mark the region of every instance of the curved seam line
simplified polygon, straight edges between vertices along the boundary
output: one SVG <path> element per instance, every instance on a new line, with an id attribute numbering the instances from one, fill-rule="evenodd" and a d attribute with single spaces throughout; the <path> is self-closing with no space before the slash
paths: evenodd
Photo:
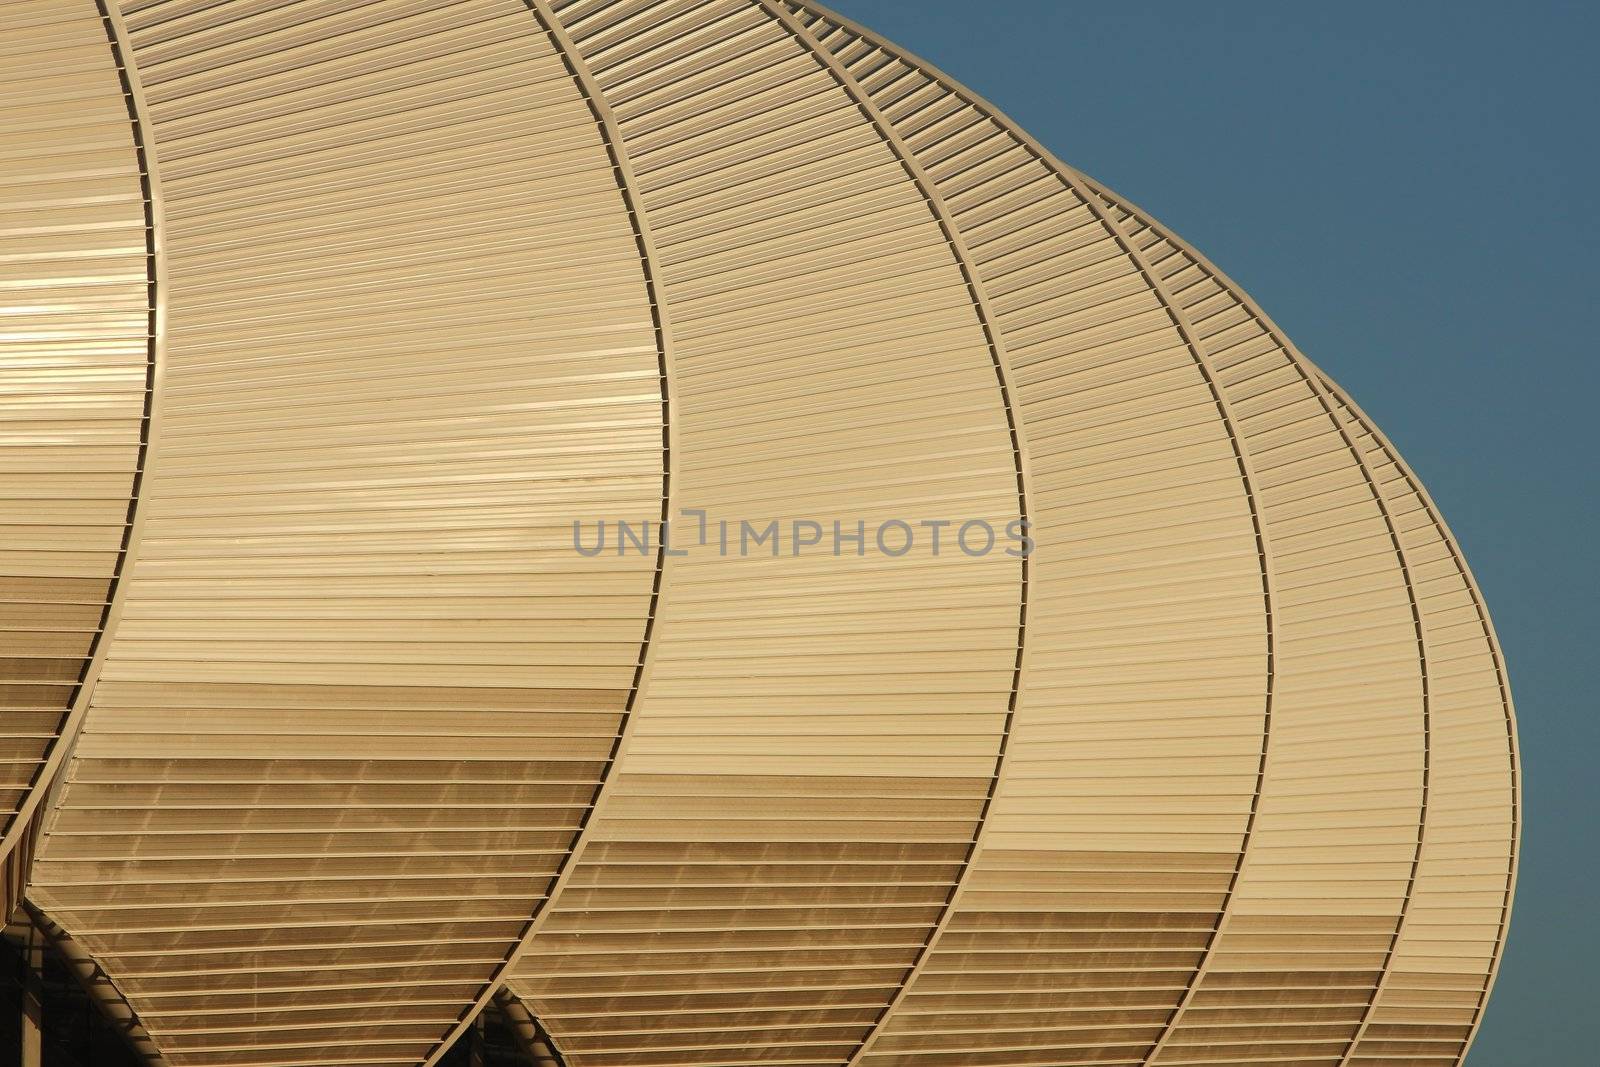
<path id="1" fill-rule="evenodd" d="M 1079 180 L 1077 173 L 1061 167 L 1061 178 L 1077 193 L 1145 280 L 1183 340 L 1205 382 L 1223 422 L 1241 477 L 1258 549 L 1265 616 L 1266 670 L 1261 750 L 1258 759 L 1255 785 L 1234 868 L 1217 914 L 1217 920 L 1181 997 L 1142 1061 L 1152 1064 L 1178 1030 L 1180 1021 L 1192 1003 L 1217 952 L 1232 915 L 1231 908 L 1246 865 L 1250 845 L 1257 824 L 1269 760 L 1272 720 L 1277 689 L 1277 623 L 1273 599 L 1275 568 L 1270 541 L 1261 512 L 1258 476 L 1240 435 L 1233 405 L 1217 382 L 1214 369 L 1187 316 L 1167 292 L 1166 287 L 1109 213 L 1097 192 Z"/>
<path id="2" fill-rule="evenodd" d="M 1365 1030 L 1397 948 L 1414 893 L 1426 827 L 1430 782 L 1430 733 L 1431 701 L 1426 645 L 1421 614 L 1405 550 L 1387 502 L 1367 462 L 1344 423 L 1335 412 L 1328 392 L 1322 385 L 1319 374 L 1257 306 L 1243 299 L 1237 287 L 1229 283 L 1224 287 L 1284 353 L 1289 362 L 1310 388 L 1354 459 L 1384 521 L 1401 570 L 1416 636 L 1420 668 L 1422 735 L 1421 800 L 1416 843 L 1399 914 L 1379 976 L 1356 1033 L 1339 1063 L 1344 1067 L 1361 1033 Z M 1204 271 L 1215 275 L 1215 271 L 1146 214 L 1119 200 L 1130 216 L 1186 254 Z M 1084 177 L 1084 182 L 1110 197 L 1109 191 Z M 1169 1034 L 1163 1033 L 1159 1048 Z"/>
<path id="3" fill-rule="evenodd" d="M 1476 1019 L 1456 1063 L 1463 1062 L 1482 1021 L 1482 1014 L 1497 975 L 1509 923 L 1519 864 L 1522 801 L 1514 703 L 1511 697 L 1503 652 L 1481 591 L 1445 519 L 1420 480 L 1411 473 L 1382 432 L 1335 382 L 1323 376 L 1315 363 L 1298 350 L 1254 300 L 1213 263 L 1182 238 L 1157 226 L 1149 215 L 1126 198 L 1112 192 L 1102 182 L 1080 175 L 1084 181 L 1115 200 L 1156 230 L 1225 288 L 1305 372 L 1318 377 L 1329 393 L 1340 396 L 1353 413 L 1359 415 L 1369 432 L 1385 449 L 1421 499 L 1446 542 L 1468 586 L 1493 655 L 1506 723 L 1512 799 L 1512 830 L 1505 896 L 1502 901 L 1500 930 L 1484 987 L 1480 995 Z"/>
<path id="4" fill-rule="evenodd" d="M 1416 845 L 1400 915 L 1370 1000 L 1355 1033 L 1350 1040 L 1337 1067 L 1347 1067 L 1371 1024 L 1380 999 L 1392 976 L 1392 966 L 1402 936 L 1406 928 L 1425 845 L 1431 770 L 1431 723 L 1430 719 L 1431 689 L 1427 666 L 1426 637 L 1405 551 L 1391 523 L 1391 534 L 1401 555 L 1402 566 L 1417 628 L 1422 668 L 1423 703 L 1423 742 L 1422 801 L 1420 810 Z M 1320 396 L 1330 396 L 1321 375 L 1307 369 L 1301 370 L 1309 380 L 1313 380 Z M 1380 492 L 1374 479 L 1370 479 L 1375 492 Z M 1352 422 L 1355 414 L 1346 407 Z M 1365 468 L 1366 461 L 1363 456 L 1360 460 Z"/>
<path id="5" fill-rule="evenodd" d="M 1501 914 L 1493 955 L 1474 1013 L 1474 1020 L 1455 1063 L 1463 1063 L 1481 1022 L 1483 1011 L 1494 982 L 1508 927 L 1515 885 L 1520 827 L 1520 776 L 1516 753 L 1514 712 L 1501 651 L 1481 593 L 1447 524 L 1424 487 L 1384 435 L 1337 383 L 1322 375 L 1309 360 L 1305 360 L 1329 391 L 1342 402 L 1373 438 L 1425 508 L 1432 523 L 1444 542 L 1473 602 L 1475 612 L 1489 648 L 1508 732 L 1512 802 L 1512 827 L 1506 889 L 1502 899 Z"/>
<path id="6" fill-rule="evenodd" d="M 1209 364 L 1188 331 L 1186 316 L 1182 315 L 1088 190 L 1080 186 L 1073 171 L 992 105 L 927 62 L 888 44 L 873 32 L 811 0 L 794 1 L 851 32 L 888 55 L 907 63 L 1008 133 L 1078 196 L 1147 282 L 1180 333 L 1207 384 L 1227 432 L 1240 472 L 1256 538 L 1262 577 L 1262 591 L 1266 622 L 1266 693 L 1264 699 L 1262 742 L 1255 788 L 1235 866 L 1213 933 L 1182 1000 L 1167 1024 L 1168 1032 L 1196 990 L 1199 978 L 1224 925 L 1228 909 L 1244 863 L 1264 784 L 1276 679 L 1276 642 L 1272 601 L 1272 562 L 1269 543 L 1259 513 L 1253 467 L 1237 436 L 1231 408 L 1216 385 Z"/>
<path id="7" fill-rule="evenodd" d="M 140 418 L 140 436 L 121 541 L 112 569 L 109 595 L 92 642 L 92 651 L 80 674 L 57 736 L 0 844 L 0 857 L 10 853 L 19 835 L 49 794 L 50 803 L 43 806 L 46 822 L 54 812 L 54 798 L 84 722 L 109 649 L 109 639 L 122 618 L 128 583 L 123 580 L 136 562 L 147 508 L 141 506 L 158 426 L 158 398 L 164 377 L 167 310 L 165 254 L 163 244 L 164 216 L 155 148 L 146 133 L 150 128 L 144 94 L 121 15 L 112 0 L 94 0 L 114 62 L 130 124 L 135 157 L 139 167 L 145 222 L 145 249 L 147 305 L 147 352 L 143 411 Z M 41 822 L 34 855 L 48 836 L 48 827 Z"/>
<path id="8" fill-rule="evenodd" d="M 657 279 L 656 252 L 652 232 L 637 194 L 637 180 L 623 145 L 623 136 L 595 78 L 547 0 L 523 0 L 530 14 L 537 20 L 576 85 L 595 122 L 634 233 L 656 341 L 663 430 L 663 464 L 661 513 L 662 533 L 658 538 L 656 567 L 639 657 L 619 728 L 593 796 L 553 882 L 508 954 L 452 1029 L 447 1033 L 419 1067 L 434 1067 L 494 997 L 538 931 L 577 868 L 615 768 L 626 755 L 639 698 L 651 675 L 659 610 L 671 560 L 664 528 L 669 518 L 679 452 L 674 421 L 673 368 L 670 322 Z"/>
<path id="9" fill-rule="evenodd" d="M 1024 530 L 1028 529 L 1030 471 L 1020 425 L 1011 401 L 1014 394 L 1008 358 L 990 312 L 988 294 L 971 263 L 970 255 L 942 197 L 912 152 L 866 91 L 836 56 L 776 0 L 753 0 L 797 39 L 840 84 L 898 159 L 923 198 L 941 232 L 964 281 L 993 364 L 1006 417 L 1015 468 L 1018 510 Z M 1031 571 L 1027 554 L 1020 559 L 1020 579 L 1017 648 L 1006 715 L 1000 732 L 994 770 L 963 865 L 929 936 L 895 992 L 845 1065 L 853 1067 L 865 1057 L 933 954 L 957 908 L 990 825 L 989 817 L 1004 773 L 1013 728 L 1022 699 L 1027 649 L 1026 633 Z"/>

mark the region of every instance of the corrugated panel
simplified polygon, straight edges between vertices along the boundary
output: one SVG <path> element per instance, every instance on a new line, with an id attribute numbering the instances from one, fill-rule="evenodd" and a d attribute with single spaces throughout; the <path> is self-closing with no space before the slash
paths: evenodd
<path id="1" fill-rule="evenodd" d="M 714 544 L 675 561 L 633 730 L 563 892 L 552 903 L 509 985 L 530 1003 L 572 1064 L 840 1063 L 857 1046 L 917 958 L 943 912 L 975 836 L 1000 752 L 1019 650 L 1022 565 L 1012 556 L 933 556 L 927 538 L 898 560 L 877 553 L 720 557 Z M 1016 462 L 990 344 L 950 244 L 916 182 L 841 84 L 791 31 L 757 6 L 728 2 L 556 6 L 617 121 L 654 233 L 673 330 L 682 464 L 678 503 L 730 521 L 855 520 L 985 519 L 998 530 L 1019 516 Z"/>
<path id="2" fill-rule="evenodd" d="M 6 100 L 5 134 L 0 146 L 0 495 L 0 856 L 17 846 L 61 753 L 59 744 L 107 618 L 130 527 L 144 444 L 144 423 L 154 364 L 153 251 L 136 133 L 112 43 L 93 0 L 42 0 L 8 5 L 0 48 L 0 96 Z M 21 852 L 7 870 L 19 880 L 25 869 Z"/>
<path id="3" fill-rule="evenodd" d="M 1040 548 L 1033 583 L 1032 651 L 1006 771 L 983 844 L 947 928 L 859 1058 L 872 1063 L 1067 1063 L 1140 1058 L 1180 1002 L 1224 906 L 1257 789 L 1269 696 L 1268 603 L 1247 478 L 1206 370 L 1115 235 L 1074 188 L 999 124 L 919 69 L 824 20 L 806 17 L 817 40 L 846 63 L 938 185 L 992 300 L 1018 385 L 1019 411 L 1032 466 Z"/>
<path id="4" fill-rule="evenodd" d="M 1378 994 L 1343 1062 L 1350 1064 L 1406 1063 L 1442 1065 L 1459 1064 L 1473 1035 L 1501 948 L 1509 907 L 1517 818 L 1509 694 L 1493 633 L 1464 561 L 1419 483 L 1370 422 L 1325 378 L 1349 432 L 1367 456 L 1400 527 L 1416 583 L 1428 655 L 1430 701 L 1428 810 L 1418 866 L 1406 913 Z"/>
<path id="5" fill-rule="evenodd" d="M 1183 329 L 1188 345 L 1215 375 L 1223 417 L 1233 423 L 1258 509 L 1271 580 L 1273 742 L 1276 748 L 1250 828 L 1250 850 L 1184 1009 L 1231 969 L 1242 974 L 1220 979 L 1235 987 L 1259 981 L 1250 973 L 1273 967 L 1275 939 L 1285 947 L 1273 985 L 1336 983 L 1361 966 L 1362 945 L 1393 950 L 1397 914 L 1403 911 L 1420 850 L 1419 813 L 1429 775 L 1422 743 L 1430 702 L 1420 683 L 1427 656 L 1410 572 L 1417 566 L 1351 441 L 1329 418 L 1329 403 L 1282 352 L 1278 371 L 1260 359 L 1240 360 L 1252 340 L 1235 329 L 1218 343 L 1213 335 L 1240 322 L 1192 277 L 1174 279 L 1141 244 L 1140 227 L 1122 226 L 1122 241 Z M 956 194 L 981 189 L 1013 210 L 1038 196 L 1040 181 L 1017 162 L 1029 155 L 971 106 L 883 51 L 823 20 L 815 28 L 905 120 L 907 138 L 947 175 Z M 1374 984 L 1367 981 L 1343 1019 L 1332 1026 L 1326 1013 L 1312 1026 L 1226 1029 L 1174 1027 L 1183 1011 L 1155 1030 L 1155 1047 L 1140 1051 L 1136 1015 L 1103 1016 L 1117 1028 L 1081 1034 L 1087 1060 L 1212 1060 L 1338 1057 L 1361 1026 Z M 1349 704 L 1342 733 L 1415 754 L 1391 773 L 1394 788 L 1386 793 L 1368 783 L 1362 802 L 1339 801 L 1340 783 L 1308 774 L 1298 753 L 1312 746 L 1325 755 L 1340 684 Z M 945 1035 L 942 1041 L 918 1031 L 920 1017 L 898 1025 L 896 1013 L 881 1028 L 887 1036 L 870 1042 L 869 1054 L 891 1054 L 902 1031 L 910 1032 L 903 1048 L 923 1058 L 934 1049 L 991 1062 L 1056 1062 L 1059 1055 L 1031 1017 L 1010 1036 Z M 1395 854 L 1395 877 L 1362 878 L 1368 869 L 1319 872 L 1315 854 L 1304 850 L 1314 835 L 1331 838 L 1321 860 L 1338 860 L 1340 850 L 1369 859 L 1384 840 Z M 1349 604 L 1330 612 L 1315 596 L 1331 575 L 1348 576 L 1353 567 L 1383 581 L 1356 605 L 1361 622 L 1351 626 Z M 1289 424 L 1276 416 L 1310 400 L 1321 404 L 1311 430 L 1287 440 L 1271 434 Z M 1338 931 L 1368 923 L 1376 910 L 1382 938 Z M 1393 701 L 1365 682 L 1393 677 Z M 1092 343 L 1105 349 L 1122 339 L 1104 331 Z M 1048 286 L 1046 277 L 1021 273 L 1027 287 Z M 1229 932 L 1262 925 L 1264 938 Z M 1051 595 L 1042 567 L 1037 599 Z M 1329 677 L 1332 662 L 1349 670 L 1343 679 Z M 1371 961 L 1381 970 L 1389 954 L 1380 950 Z M 1293 945 L 1295 974 L 1284 972 Z M 1318 940 L 1326 952 L 1303 951 Z M 1347 504 L 1365 508 L 1364 521 Z"/>
<path id="6" fill-rule="evenodd" d="M 1308 370 L 1221 281 L 1128 210 L 1113 206 L 1113 217 L 1187 320 L 1240 417 L 1245 446 L 1256 459 L 1263 516 L 1275 563 L 1275 620 L 1280 640 L 1273 728 L 1257 819 L 1229 910 L 1191 995 L 1152 1053 L 1152 1063 L 1337 1062 L 1359 1027 L 1385 964 L 1411 885 L 1426 797 L 1426 663 L 1405 556 L 1386 505 Z"/>
<path id="7" fill-rule="evenodd" d="M 127 22 L 159 151 L 170 305 L 166 376 L 142 542 L 117 630 L 37 870 L 36 897 L 111 972 L 173 1064 L 418 1063 L 495 975 L 561 866 L 609 762 L 634 684 L 657 570 L 656 554 L 584 558 L 571 551 L 571 522 L 659 520 L 663 506 L 663 400 L 659 352 L 635 234 L 591 110 L 520 0 L 269 3 L 129 3 Z"/>

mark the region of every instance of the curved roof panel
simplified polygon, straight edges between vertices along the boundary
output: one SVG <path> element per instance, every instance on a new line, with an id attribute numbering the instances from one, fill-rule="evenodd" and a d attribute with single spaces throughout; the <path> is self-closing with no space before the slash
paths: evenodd
<path id="1" fill-rule="evenodd" d="M 1370 420 L 1227 278 L 1143 212 L 1062 163 L 962 86 L 820 6 L 789 0 L 127 0 L 119 8 L 78 1 L 22 8 L 20 82 L 37 102 L 1 191 L 7 292 L 45 292 L 0 376 L 0 404 L 24 414 L 0 440 L 0 489 L 39 519 L 0 527 L 0 621 L 20 650 L 0 691 L 16 699 L 9 847 L 20 879 L 41 812 L 30 894 L 106 971 L 173 1065 L 432 1064 L 486 1003 L 513 995 L 571 1067 L 729 1065 L 1458 1064 L 1471 1040 L 1504 942 L 1518 823 L 1514 729 L 1503 667 L 1481 598 L 1432 502 Z M 40 792 L 76 736 L 49 804 Z"/>

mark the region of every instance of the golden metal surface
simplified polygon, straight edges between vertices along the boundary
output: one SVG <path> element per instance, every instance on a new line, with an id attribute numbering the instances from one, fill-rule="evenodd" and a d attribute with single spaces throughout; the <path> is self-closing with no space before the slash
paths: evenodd
<path id="1" fill-rule="evenodd" d="M 1504 669 L 1482 599 L 1436 510 L 1388 441 L 1230 280 L 1139 210 L 1057 160 L 968 90 L 819 5 L 792 0 L 79 0 L 33 0 L 8 7 L 1 89 L 22 103 L 0 155 L 0 501 L 5 885 L 27 892 L 104 969 L 171 1065 L 431 1064 L 491 1001 L 513 995 L 539 1038 L 573 1067 L 641 1065 L 1456 1065 L 1465 1054 L 1493 979 L 1510 908 L 1518 818 L 1515 737 Z M 1034 553 L 884 552 L 870 531 L 897 520 L 1029 524 Z M 864 523 L 863 550 L 719 552 L 716 521 Z M 656 528 L 642 551 L 574 552 L 573 523 Z"/>
<path id="2" fill-rule="evenodd" d="M 149 182 L 148 146 L 134 115 L 137 105 L 109 19 L 96 5 L 27 2 L 6 9 L 0 96 L 6 101 L 5 136 L 0 148 L 0 290 L 0 630 L 0 855 L 6 862 L 5 915 L 11 915 L 27 857 L 36 841 L 39 805 L 82 715 L 105 654 L 102 635 L 116 624 L 121 600 L 118 580 L 133 545 L 156 383 L 158 327 L 156 206 Z"/>

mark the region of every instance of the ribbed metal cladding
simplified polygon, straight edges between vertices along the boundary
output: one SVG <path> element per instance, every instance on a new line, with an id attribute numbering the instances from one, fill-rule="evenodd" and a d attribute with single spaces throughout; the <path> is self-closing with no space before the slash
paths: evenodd
<path id="1" fill-rule="evenodd" d="M 842 1060 L 864 1037 L 939 922 L 978 831 L 1003 742 L 1019 656 L 1022 564 L 1013 557 L 933 556 L 927 541 L 905 556 L 829 554 L 750 559 L 697 550 L 674 562 L 633 730 L 576 859 L 572 880 L 547 911 L 511 979 L 572 1062 L 735 1063 L 761 1059 Z M 761 7 L 725 2 L 699 5 L 551 5 L 614 114 L 654 235 L 674 335 L 680 505 L 707 510 L 709 521 L 814 518 L 875 527 L 889 518 L 983 518 L 999 529 L 1020 517 L 1017 464 L 990 341 L 954 251 L 917 182 L 842 84 L 792 32 Z"/>
<path id="2" fill-rule="evenodd" d="M 0 369 L 0 491 L 28 521 L 0 523 L 5 653 L 18 812 L 76 703 L 84 726 L 36 835 L 12 828 L 8 886 L 38 847 L 31 894 L 107 972 L 173 1065 L 433 1064 L 483 1005 L 513 996 L 537 1037 L 573 1067 L 1261 1065 L 1459 1065 L 1488 996 L 1509 916 L 1518 822 L 1515 738 L 1505 672 L 1481 596 L 1422 486 L 1365 416 L 1218 270 L 1138 209 L 1061 163 L 976 96 L 834 13 L 794 0 L 153 0 L 115 5 L 19 4 L 6 83 L 33 103 L 0 155 L 1 283 L 15 314 Z M 935 553 L 925 535 L 901 556 L 871 543 L 881 522 L 1030 522 L 1034 555 Z M 680 551 L 573 552 L 571 526 L 665 519 Z M 818 521 L 820 550 L 740 546 L 744 528 Z M 867 543 L 827 552 L 833 522 Z"/>
<path id="3" fill-rule="evenodd" d="M 658 348 L 638 247 L 600 134 L 560 55 L 530 28 L 521 0 L 454 4 L 127 4 L 127 29 L 159 156 L 169 308 L 164 385 L 142 536 L 117 628 L 36 866 L 33 896 L 108 969 L 173 1064 L 415 1063 L 434 1048 L 516 943 L 564 858 L 610 759 L 636 675 L 657 567 L 655 556 L 583 558 L 570 551 L 572 520 L 659 520 L 663 493 L 663 406 Z"/>
<path id="4" fill-rule="evenodd" d="M 1348 430 L 1367 457 L 1395 515 L 1412 564 L 1429 656 L 1430 709 L 1428 806 L 1409 900 L 1376 995 L 1341 1062 L 1351 1064 L 1393 1062 L 1453 1064 L 1463 1055 L 1480 1018 L 1503 941 L 1509 906 L 1518 813 L 1513 737 L 1506 728 L 1510 706 L 1504 668 L 1485 609 L 1458 550 L 1421 486 L 1393 449 L 1330 380 L 1322 378 Z"/>
<path id="5" fill-rule="evenodd" d="M 1202 275 L 1141 241 L 1143 229 L 1114 208 L 1113 218 L 1194 326 L 1196 343 L 1213 354 L 1222 386 L 1244 412 L 1246 447 L 1261 457 L 1262 507 L 1279 579 L 1276 617 L 1283 650 L 1276 667 L 1278 697 L 1257 820 L 1226 915 L 1184 1005 L 1157 1040 L 1153 1063 L 1251 1056 L 1336 1057 L 1353 1035 L 1384 965 L 1386 948 L 1403 911 L 1423 813 L 1426 701 L 1412 590 L 1380 497 L 1303 369 L 1269 337 L 1225 292 L 1211 292 Z M 1238 1029 L 1193 1012 L 1217 990 L 1269 1000 L 1314 996 L 1317 1008 L 1263 1013 L 1253 1006 L 1226 1016 Z"/>
<path id="6" fill-rule="evenodd" d="M 1010 760 L 985 848 L 974 859 L 969 889 L 927 959 L 855 1058 L 901 1062 L 1051 1062 L 1075 1056 L 1134 1055 L 1176 1005 L 1222 910 L 1250 821 L 1271 701 L 1271 587 L 1251 498 L 1251 472 L 1242 464 L 1230 415 L 1207 371 L 1131 258 L 1080 193 L 973 107 L 920 73 L 835 28 L 807 19 L 818 42 L 837 52 L 940 182 L 1001 312 L 999 320 L 1021 384 L 1021 422 L 1033 457 L 1040 522 L 1035 647 Z"/>
<path id="7" fill-rule="evenodd" d="M 1187 307 L 1209 306 L 1201 325 L 1208 343 L 1224 351 L 1253 348 L 1285 353 L 1336 423 L 1378 495 L 1406 575 L 1425 680 L 1425 802 L 1412 839 L 1398 809 L 1385 809 L 1380 783 L 1388 770 L 1372 749 L 1350 748 L 1349 772 L 1340 776 L 1337 751 L 1317 746 L 1311 789 L 1291 792 L 1324 797 L 1311 828 L 1326 833 L 1329 813 L 1364 836 L 1306 843 L 1312 861 L 1296 865 L 1319 878 L 1318 905 L 1337 896 L 1328 881 L 1336 877 L 1346 900 L 1375 898 L 1378 886 L 1357 881 L 1350 867 L 1371 872 L 1379 834 L 1385 835 L 1390 879 L 1406 878 L 1404 897 L 1395 923 L 1374 928 L 1369 951 L 1361 952 L 1352 933 L 1342 942 L 1323 939 L 1330 975 L 1313 983 L 1268 986 L 1268 1004 L 1239 1012 L 1236 989 L 1252 980 L 1229 972 L 1250 970 L 1245 954 L 1203 977 L 1194 1006 L 1216 1003 L 1219 1009 L 1188 1019 L 1208 1048 L 1219 1025 L 1246 1021 L 1257 1038 L 1245 1052 L 1286 1047 L 1290 1055 L 1311 1053 L 1339 1064 L 1369 1062 L 1457 1063 L 1466 1052 L 1503 942 L 1514 860 L 1517 807 L 1513 735 L 1504 672 L 1481 602 L 1439 518 L 1393 450 L 1320 373 L 1291 348 L 1248 299 L 1231 292 L 1212 268 L 1127 208 L 1121 213 Z M 1286 894 L 1274 885 L 1263 895 L 1275 918 Z M 1319 604 L 1340 604 L 1355 584 L 1341 579 L 1338 597 L 1317 595 Z M 1318 958 L 1291 939 L 1280 950 L 1299 960 Z M 1341 577 L 1366 570 L 1352 557 Z M 1395 751 L 1380 740 L 1377 752 Z"/>
<path id="8" fill-rule="evenodd" d="M 140 141 L 114 43 L 96 5 L 46 2 L 8 5 L 0 48 L 0 97 L 6 101 L 5 135 L 0 146 L 0 360 L 0 853 L 6 865 L 4 916 L 12 913 L 33 847 L 32 816 L 63 752 L 61 746 L 111 607 L 115 578 L 122 565 L 142 463 L 148 398 L 153 380 L 155 324 L 153 242 Z"/>

